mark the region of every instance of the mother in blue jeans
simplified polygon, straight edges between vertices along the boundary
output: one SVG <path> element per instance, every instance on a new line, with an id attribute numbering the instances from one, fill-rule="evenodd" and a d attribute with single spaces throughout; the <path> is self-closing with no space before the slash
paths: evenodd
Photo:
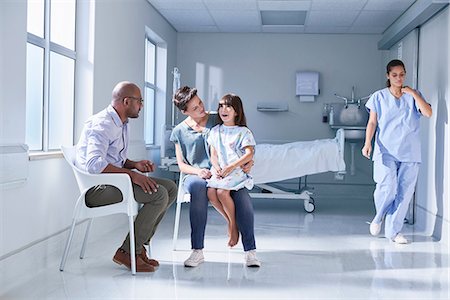
<path id="1" fill-rule="evenodd" d="M 191 238 L 192 253 L 184 263 L 185 267 L 196 267 L 204 261 L 203 248 L 208 206 L 207 187 L 206 179 L 209 179 L 212 175 L 210 171 L 211 166 L 208 147 L 206 141 L 211 128 L 217 124 L 216 120 L 218 116 L 205 111 L 202 100 L 197 95 L 197 89 L 184 86 L 175 93 L 173 102 L 186 118 L 174 128 L 170 140 L 175 143 L 177 161 L 181 172 L 188 175 L 184 178 L 183 186 L 186 191 L 191 194 L 190 212 Z M 252 203 L 247 189 L 241 189 L 237 191 L 231 191 L 231 195 L 234 200 L 237 224 L 240 232 L 245 253 L 245 262 L 248 267 L 260 267 L 260 262 L 256 256 L 256 248 L 254 234 L 254 216 Z M 244 172 L 249 172 L 253 161 L 243 167 Z M 215 206 L 218 211 L 223 214 L 223 208 Z"/>

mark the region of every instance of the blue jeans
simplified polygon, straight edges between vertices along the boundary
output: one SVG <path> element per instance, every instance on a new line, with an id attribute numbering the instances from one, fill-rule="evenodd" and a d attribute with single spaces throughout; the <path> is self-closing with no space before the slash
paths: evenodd
<path id="1" fill-rule="evenodd" d="M 185 178 L 184 185 L 184 189 L 191 194 L 190 211 L 191 237 L 191 243 L 192 249 L 204 249 L 204 238 L 207 219 L 208 202 L 207 191 L 207 184 L 205 180 L 195 175 L 190 175 Z M 256 249 L 254 234 L 254 215 L 252 203 L 247 189 L 244 188 L 237 191 L 231 191 L 231 196 L 235 204 L 236 218 L 239 231 L 241 235 L 244 251 L 247 251 Z"/>

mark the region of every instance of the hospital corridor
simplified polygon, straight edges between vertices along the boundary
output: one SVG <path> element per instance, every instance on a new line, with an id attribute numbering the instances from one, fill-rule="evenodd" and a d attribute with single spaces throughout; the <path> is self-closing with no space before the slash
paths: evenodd
<path id="1" fill-rule="evenodd" d="M 450 0 L 1 0 L 0 13 L 0 300 L 59 299 L 450 299 L 450 37 Z"/>

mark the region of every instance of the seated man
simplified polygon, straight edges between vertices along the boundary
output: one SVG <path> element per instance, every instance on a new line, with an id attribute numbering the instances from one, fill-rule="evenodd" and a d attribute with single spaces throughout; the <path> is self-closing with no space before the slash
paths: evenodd
<path id="1" fill-rule="evenodd" d="M 103 173 L 125 173 L 129 175 L 132 182 L 135 200 L 143 205 L 135 220 L 136 272 L 153 272 L 159 264 L 156 260 L 148 258 L 143 245 L 149 242 L 169 206 L 175 201 L 177 193 L 177 187 L 174 182 L 166 179 L 148 177 L 132 170 L 136 169 L 142 172 L 154 172 L 154 164 L 148 160 L 134 161 L 127 159 L 127 154 L 129 135 L 128 118 L 137 118 L 143 105 L 140 88 L 131 82 L 119 82 L 113 90 L 111 104 L 105 109 L 88 119 L 85 124 L 77 148 L 76 166 L 80 169 L 94 174 Z M 86 206 L 94 207 L 117 203 L 122 201 L 122 193 L 116 187 L 109 185 L 100 185 L 91 188 L 86 194 Z M 130 244 L 129 233 L 112 260 L 131 269 Z"/>

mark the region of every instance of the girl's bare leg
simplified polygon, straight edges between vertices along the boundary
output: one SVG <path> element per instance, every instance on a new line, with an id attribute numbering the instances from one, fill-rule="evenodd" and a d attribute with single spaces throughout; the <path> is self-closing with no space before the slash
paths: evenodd
<path id="1" fill-rule="evenodd" d="M 217 211 L 224 217 L 228 224 L 228 232 L 230 235 L 230 221 L 227 214 L 226 213 L 221 202 L 219 200 L 217 194 L 217 189 L 215 188 L 208 188 L 207 191 L 207 195 L 210 202 Z"/>
<path id="2" fill-rule="evenodd" d="M 235 206 L 229 190 L 217 189 L 217 196 L 222 205 L 225 212 L 229 219 L 230 237 L 228 244 L 231 247 L 235 246 L 238 242 L 239 238 L 239 233 L 236 221 L 235 214 Z"/>

